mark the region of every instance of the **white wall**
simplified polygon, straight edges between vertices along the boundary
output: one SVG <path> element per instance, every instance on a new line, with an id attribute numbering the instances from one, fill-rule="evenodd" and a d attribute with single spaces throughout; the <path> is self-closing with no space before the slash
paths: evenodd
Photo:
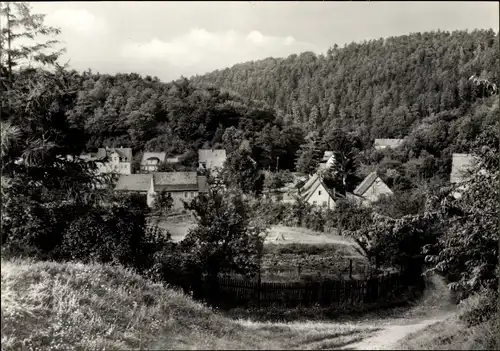
<path id="1" fill-rule="evenodd" d="M 374 182 L 367 190 L 363 195 L 363 197 L 367 200 L 371 202 L 375 202 L 379 200 L 382 195 L 392 195 L 392 192 L 388 186 L 379 178 L 377 178 Z"/>
<path id="2" fill-rule="evenodd" d="M 198 191 L 174 191 L 170 193 L 173 199 L 173 203 L 172 210 L 180 210 L 184 209 L 183 200 L 189 202 L 198 195 Z M 147 203 L 149 207 L 153 206 L 155 200 L 156 192 L 152 191 L 152 187 L 148 192 Z"/>
<path id="3" fill-rule="evenodd" d="M 334 201 L 333 201 L 328 193 L 321 183 L 318 187 L 309 198 L 309 199 L 306 201 L 312 205 L 316 205 L 322 207 L 328 208 L 330 209 L 334 209 L 335 205 Z"/>

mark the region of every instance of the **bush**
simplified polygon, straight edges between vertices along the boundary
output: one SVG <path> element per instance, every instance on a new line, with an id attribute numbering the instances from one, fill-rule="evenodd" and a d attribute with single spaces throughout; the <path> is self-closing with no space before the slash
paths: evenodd
<path id="1" fill-rule="evenodd" d="M 337 228 L 341 231 L 353 231 L 368 227 L 372 222 L 371 217 L 372 209 L 369 207 L 365 207 L 359 204 L 346 200 L 341 200 L 337 202 L 336 207 L 332 214 L 328 218 L 326 225 L 331 228 Z"/>
<path id="2" fill-rule="evenodd" d="M 466 299 L 460 302 L 460 308 L 459 319 L 469 327 L 476 326 L 489 320 L 495 318 L 498 311 L 498 292 L 490 290 L 483 290 L 472 295 Z"/>
<path id="3" fill-rule="evenodd" d="M 94 208 L 88 208 L 78 216 L 68 226 L 64 233 L 59 253 L 61 258 L 66 259 L 78 260 L 83 262 L 118 263 L 126 266 L 139 268 L 143 266 L 143 258 L 151 253 L 145 252 L 146 214 L 147 210 L 143 202 L 134 195 L 122 195 L 116 197 L 113 202 L 105 206 Z"/>

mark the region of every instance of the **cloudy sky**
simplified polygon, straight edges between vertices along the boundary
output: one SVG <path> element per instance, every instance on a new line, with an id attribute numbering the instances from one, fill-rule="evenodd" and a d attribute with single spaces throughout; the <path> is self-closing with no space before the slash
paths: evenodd
<path id="1" fill-rule="evenodd" d="M 64 58 L 76 70 L 91 69 L 102 73 L 133 72 L 155 76 L 166 81 L 230 66 L 239 62 L 261 59 L 269 56 L 282 57 L 305 51 L 323 53 L 335 43 L 342 46 L 346 43 L 399 35 L 420 31 L 486 28 L 499 29 L 499 4 L 495 2 L 318 2 L 307 1 L 269 2 L 256 1 L 240 2 L 177 2 L 173 1 L 157 2 L 32 2 L 33 13 L 46 13 L 46 23 L 60 27 L 62 31 L 60 38 L 68 50 Z"/>

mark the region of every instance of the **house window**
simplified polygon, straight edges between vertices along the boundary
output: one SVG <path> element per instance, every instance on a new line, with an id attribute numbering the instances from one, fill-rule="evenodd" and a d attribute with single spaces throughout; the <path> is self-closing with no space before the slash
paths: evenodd
<path id="1" fill-rule="evenodd" d="M 318 195 L 321 195 L 321 191 L 318 191 Z"/>
<path id="2" fill-rule="evenodd" d="M 317 201 L 313 201 L 313 205 L 316 205 L 317 203 Z"/>
<path id="3" fill-rule="evenodd" d="M 327 201 L 323 201 L 322 206 L 325 207 L 327 206 Z"/>
<path id="4" fill-rule="evenodd" d="M 188 192 L 185 192 L 185 198 L 189 197 L 188 196 Z"/>

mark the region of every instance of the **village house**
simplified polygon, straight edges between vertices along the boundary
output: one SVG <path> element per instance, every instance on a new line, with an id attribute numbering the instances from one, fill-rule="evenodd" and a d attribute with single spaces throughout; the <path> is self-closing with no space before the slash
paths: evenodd
<path id="1" fill-rule="evenodd" d="M 95 161 L 97 162 L 98 170 L 100 174 L 106 173 L 127 174 L 132 174 L 132 149 L 120 147 L 121 148 L 109 148 L 99 148 L 95 156 Z M 108 157 L 106 162 L 99 161 L 105 159 L 103 158 Z"/>
<path id="2" fill-rule="evenodd" d="M 165 162 L 166 158 L 166 152 L 144 152 L 141 161 L 140 166 L 142 171 L 147 172 L 154 172 L 158 171 L 158 169 L 159 165 Z"/>
<path id="3" fill-rule="evenodd" d="M 132 193 L 143 195 L 143 199 L 145 204 L 147 204 L 147 198 L 148 192 L 151 186 L 152 174 L 130 174 L 128 175 L 120 175 L 120 176 L 115 186 L 115 191 L 127 192 Z"/>
<path id="4" fill-rule="evenodd" d="M 205 176 L 198 176 L 196 172 L 154 172 L 150 180 L 150 186 L 147 195 L 147 202 L 148 206 L 153 207 L 154 199 L 159 192 L 164 191 L 168 192 L 172 196 L 173 202 L 172 210 L 179 210 L 184 208 L 183 201 L 189 202 L 193 199 L 200 193 L 207 192 L 208 188 Z"/>
<path id="5" fill-rule="evenodd" d="M 359 202 L 365 205 L 368 205 L 381 199 L 382 196 L 389 196 L 393 194 L 392 190 L 386 185 L 376 172 L 371 172 L 373 173 L 368 174 L 364 180 L 359 184 L 353 192 L 347 194 L 347 199 Z"/>
<path id="6" fill-rule="evenodd" d="M 334 209 L 336 201 L 340 198 L 335 192 L 335 191 L 328 188 L 324 183 L 320 175 L 316 173 L 300 188 L 299 193 L 300 197 L 306 202 L 312 205 L 319 206 L 330 209 Z"/>
<path id="7" fill-rule="evenodd" d="M 226 161 L 226 149 L 198 149 L 198 158 L 199 168 L 208 170 L 212 171 L 218 169 L 222 169 L 225 161 Z"/>
<path id="8" fill-rule="evenodd" d="M 392 149 L 401 146 L 404 140 L 402 139 L 375 139 L 373 147 L 377 150 L 382 150 L 387 148 L 391 148 Z"/>

